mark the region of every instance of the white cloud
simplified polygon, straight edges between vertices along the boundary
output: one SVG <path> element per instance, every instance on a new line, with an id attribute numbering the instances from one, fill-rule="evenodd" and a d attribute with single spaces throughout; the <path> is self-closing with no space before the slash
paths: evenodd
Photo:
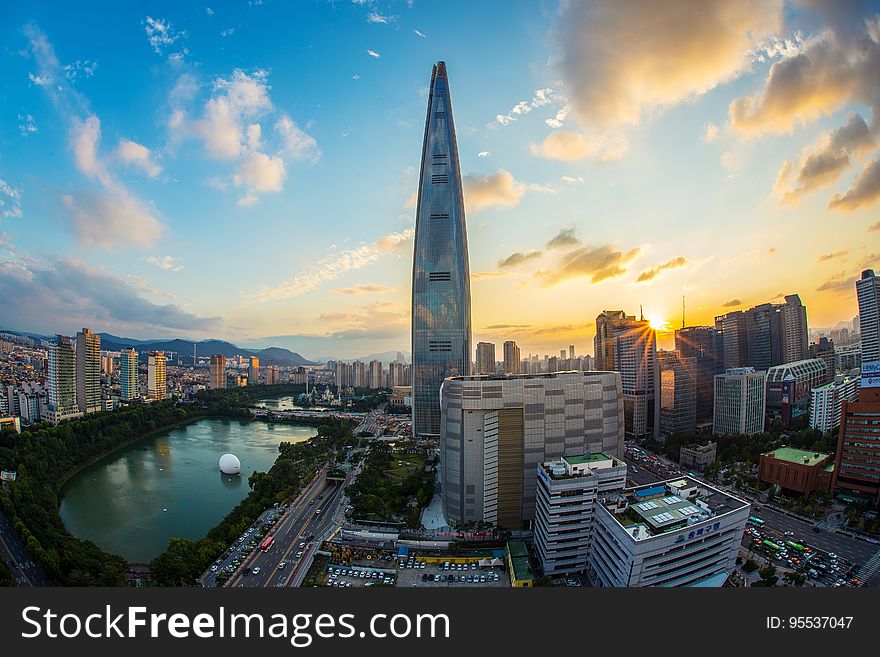
<path id="1" fill-rule="evenodd" d="M 124 164 L 134 166 L 140 169 L 150 177 L 154 178 L 162 171 L 162 167 L 153 160 L 153 155 L 150 149 L 136 142 L 125 139 L 121 139 L 116 150 L 116 155 Z"/>
<path id="2" fill-rule="evenodd" d="M 542 88 L 535 91 L 530 101 L 524 100 L 519 101 L 513 106 L 508 114 L 500 114 L 496 115 L 496 122 L 501 125 L 508 125 L 518 120 L 519 117 L 529 113 L 535 108 L 542 107 L 555 101 L 554 89 L 548 88 Z"/>
<path id="3" fill-rule="evenodd" d="M 226 37 L 233 35 L 235 31 L 235 28 L 230 27 L 223 30 L 219 33 L 220 36 L 225 38 Z"/>
<path id="4" fill-rule="evenodd" d="M 559 21 L 557 38 L 562 45 L 562 67 L 568 99 L 578 120 L 585 126 L 604 127 L 638 123 L 644 116 L 699 96 L 747 71 L 752 63 L 748 53 L 768 37 L 777 33 L 782 25 L 783 0 L 743 0 L 733 3 L 722 0 L 701 1 L 697 11 L 693 0 L 666 0 L 662 2 L 565 2 Z"/>
<path id="5" fill-rule="evenodd" d="M 10 185 L 0 177 L 0 217 L 5 218 L 18 218 L 22 216 L 21 203 L 21 194 L 20 190 Z"/>
<path id="6" fill-rule="evenodd" d="M 717 137 L 719 133 L 719 128 L 716 124 L 709 122 L 705 127 L 702 137 L 702 141 L 705 143 L 710 143 L 714 141 Z"/>
<path id="7" fill-rule="evenodd" d="M 253 152 L 243 160 L 232 179 L 236 186 L 243 186 L 250 192 L 278 192 L 282 190 L 286 174 L 285 163 L 281 157 L 271 156 L 261 152 Z"/>
<path id="8" fill-rule="evenodd" d="M 396 20 L 396 16 L 392 16 L 380 14 L 379 12 L 374 11 L 369 13 L 367 17 L 367 22 L 374 24 L 387 24 Z"/>
<path id="9" fill-rule="evenodd" d="M 426 38 L 426 34 L 423 33 L 417 29 L 414 29 L 413 32 L 418 36 L 422 38 Z"/>
<path id="10" fill-rule="evenodd" d="M 153 216 L 153 212 L 139 200 L 120 189 L 112 192 L 100 192 L 86 191 L 62 196 L 62 201 L 68 212 L 67 220 L 77 237 L 79 245 L 86 248 L 97 247 L 107 250 L 112 250 L 119 246 L 151 246 L 160 239 L 163 229 L 162 224 Z"/>
<path id="11" fill-rule="evenodd" d="M 559 109 L 554 117 L 545 120 L 545 124 L 550 128 L 557 129 L 562 128 L 571 110 L 570 105 L 565 105 Z"/>
<path id="12" fill-rule="evenodd" d="M 282 115 L 276 123 L 275 128 L 281 136 L 283 141 L 283 148 L 286 154 L 295 159 L 315 162 L 320 158 L 321 153 L 314 138 L 303 131 L 297 125 L 288 115 Z"/>
<path id="13" fill-rule="evenodd" d="M 565 161 L 574 161 L 589 158 L 607 162 L 619 159 L 625 154 L 628 148 L 628 141 L 623 135 L 610 133 L 588 135 L 578 132 L 556 131 L 549 134 L 540 145 L 534 143 L 531 147 L 531 152 L 535 155 L 548 159 L 555 159 Z"/>
<path id="14" fill-rule="evenodd" d="M 93 76 L 97 67 L 97 62 L 86 60 L 76 60 L 75 62 L 64 66 L 65 75 L 68 79 L 73 80 L 81 77 L 86 78 Z"/>
<path id="15" fill-rule="evenodd" d="M 18 114 L 19 125 L 18 125 L 20 133 L 25 137 L 38 132 L 38 128 L 33 117 L 29 114 Z"/>
<path id="16" fill-rule="evenodd" d="M 478 157 L 483 158 L 489 157 L 490 155 L 491 154 L 487 151 L 481 151 L 478 153 Z"/>
<path id="17" fill-rule="evenodd" d="M 305 270 L 287 281 L 273 287 L 266 286 L 252 293 L 248 298 L 258 302 L 290 298 L 300 296 L 316 289 L 323 284 L 336 279 L 348 272 L 360 269 L 405 246 L 414 237 L 414 228 L 408 228 L 401 232 L 386 235 L 373 242 L 354 249 L 333 253 L 306 267 Z"/>
<path id="18" fill-rule="evenodd" d="M 29 73 L 28 76 L 30 81 L 34 84 L 38 86 L 45 86 L 51 84 L 52 80 L 44 75 L 38 75 L 33 73 Z"/>
<path id="19" fill-rule="evenodd" d="M 584 184 L 584 178 L 580 176 L 576 177 L 565 175 L 561 178 L 563 182 L 565 182 L 570 185 L 579 184 Z"/>
<path id="20" fill-rule="evenodd" d="M 485 208 L 493 206 L 513 207 L 517 205 L 527 190 L 527 185 L 515 179 L 510 172 L 501 169 L 484 176 L 473 174 L 465 175 L 462 180 L 466 205 L 469 212 L 477 212 Z"/>
<path id="21" fill-rule="evenodd" d="M 369 49 L 366 51 L 368 55 L 374 58 L 380 58 L 381 56 L 379 53 L 371 49 Z"/>
<path id="22" fill-rule="evenodd" d="M 183 264 L 181 264 L 180 259 L 173 256 L 168 255 L 164 256 L 150 256 L 146 258 L 147 262 L 154 265 L 159 268 L 166 271 L 177 272 L 183 270 L 184 268 Z"/>
<path id="23" fill-rule="evenodd" d="M 150 45 L 153 49 L 155 53 L 161 55 L 166 48 L 172 45 L 180 39 L 186 36 L 186 32 L 176 32 L 168 21 L 161 19 L 157 19 L 147 16 L 145 20 L 145 31 Z"/>

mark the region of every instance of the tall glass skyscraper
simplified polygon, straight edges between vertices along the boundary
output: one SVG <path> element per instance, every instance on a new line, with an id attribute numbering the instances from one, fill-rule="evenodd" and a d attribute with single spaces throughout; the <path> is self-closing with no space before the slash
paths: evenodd
<path id="1" fill-rule="evenodd" d="M 469 267 L 464 206 L 456 138 L 445 62 L 440 61 L 433 67 L 428 104 L 419 183 L 413 267 L 412 332 L 413 373 L 413 435 L 440 435 L 440 387 L 445 377 L 471 374 L 471 328 Z"/>

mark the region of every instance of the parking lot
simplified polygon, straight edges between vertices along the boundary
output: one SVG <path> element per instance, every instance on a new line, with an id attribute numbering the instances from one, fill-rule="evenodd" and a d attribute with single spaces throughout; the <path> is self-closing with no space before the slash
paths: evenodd
<path id="1" fill-rule="evenodd" d="M 398 576 L 394 570 L 354 566 L 347 566 L 335 564 L 331 564 L 326 567 L 326 586 L 339 588 L 356 587 L 368 587 L 381 585 L 394 587 Z"/>
<path id="2" fill-rule="evenodd" d="M 476 560 L 469 563 L 429 562 L 417 559 L 411 559 L 405 562 L 398 563 L 398 587 L 510 587 L 509 579 L 503 566 L 489 567 L 479 567 Z"/>

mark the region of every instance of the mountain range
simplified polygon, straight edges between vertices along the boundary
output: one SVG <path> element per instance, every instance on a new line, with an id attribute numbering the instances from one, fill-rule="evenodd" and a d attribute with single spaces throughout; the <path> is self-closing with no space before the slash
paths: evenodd
<path id="1" fill-rule="evenodd" d="M 222 355 L 228 358 L 240 355 L 245 357 L 254 356 L 258 357 L 261 365 L 300 366 L 319 364 L 305 358 L 298 353 L 279 347 L 272 347 L 256 350 L 241 348 L 229 342 L 216 339 L 197 341 L 183 339 L 159 340 L 141 340 L 117 336 L 107 333 L 99 333 L 102 349 L 108 351 L 118 351 L 127 347 L 132 347 L 139 353 L 151 351 L 176 352 L 184 363 L 192 363 L 193 348 L 195 347 L 197 356 Z M 5 329 L 1 330 L 6 333 L 49 341 L 53 340 L 55 336 L 51 336 Z"/>

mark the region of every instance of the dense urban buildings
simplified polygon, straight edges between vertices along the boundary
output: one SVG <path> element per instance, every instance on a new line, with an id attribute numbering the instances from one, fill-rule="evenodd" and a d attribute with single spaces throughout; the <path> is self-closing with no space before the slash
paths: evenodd
<path id="1" fill-rule="evenodd" d="M 504 362 L 503 369 L 505 374 L 517 374 L 521 373 L 521 352 L 519 347 L 515 341 L 505 341 L 503 344 L 503 354 Z M 550 371 L 557 371 L 555 368 Z"/>
<path id="2" fill-rule="evenodd" d="M 76 383 L 76 354 L 71 337 L 59 334 L 49 349 L 48 366 L 48 410 L 47 419 L 54 424 L 81 415 L 77 404 Z"/>
<path id="3" fill-rule="evenodd" d="M 534 534 L 536 555 L 545 575 L 553 576 L 578 573 L 586 570 L 590 549 L 594 509 L 597 499 L 612 491 L 625 489 L 627 469 L 626 464 L 602 452 L 580 456 L 564 457 L 538 465 Z"/>
<path id="4" fill-rule="evenodd" d="M 758 476 L 759 481 L 766 484 L 779 486 L 786 493 L 799 495 L 807 500 L 814 492 L 831 493 L 834 464 L 834 455 L 785 447 L 760 455 Z"/>
<path id="5" fill-rule="evenodd" d="M 415 435 L 440 435 L 439 390 L 445 377 L 471 374 L 471 317 L 470 280 L 464 203 L 452 106 L 445 62 L 440 61 L 433 68 L 429 94 L 417 203 L 412 283 L 413 431 Z"/>
<path id="6" fill-rule="evenodd" d="M 753 367 L 757 370 L 766 370 L 776 365 L 806 359 L 808 352 L 808 332 L 806 310 L 797 294 L 784 296 L 784 304 L 764 303 L 744 311 L 735 311 L 716 317 L 715 324 L 722 336 L 724 368 Z"/>
<path id="7" fill-rule="evenodd" d="M 494 343 L 482 342 L 478 342 L 476 349 L 476 370 L 475 374 L 492 374 L 496 373 L 495 347 Z"/>
<path id="8" fill-rule="evenodd" d="M 724 371 L 723 333 L 717 327 L 703 326 L 691 326 L 675 330 L 675 349 L 683 359 L 694 358 L 693 368 L 695 391 L 696 424 L 711 422 L 714 394 L 714 377 Z"/>
<path id="9" fill-rule="evenodd" d="M 715 377 L 714 413 L 713 418 L 713 434 L 718 435 L 742 434 L 749 435 L 762 433 L 764 426 L 766 404 L 765 385 L 765 372 L 758 372 L 753 368 L 732 368 Z"/>
<path id="10" fill-rule="evenodd" d="M 623 455 L 623 405 L 620 375 L 614 372 L 566 372 L 531 375 L 507 375 L 454 377 L 444 381 L 441 391 L 442 412 L 440 450 L 444 512 L 448 521 L 455 525 L 483 521 L 509 529 L 520 529 L 531 524 L 535 510 L 536 471 L 539 464 L 547 460 L 590 453 L 603 453 L 618 459 Z"/>
<path id="11" fill-rule="evenodd" d="M 138 353 L 133 347 L 123 349 L 120 353 L 120 397 L 122 401 L 129 401 L 140 396 L 138 368 Z"/>
<path id="12" fill-rule="evenodd" d="M 588 570 L 588 575 L 594 587 L 697 586 L 721 586 L 733 569 L 751 507 L 748 503 L 707 484 L 688 477 L 642 486 L 606 496 L 605 501 L 596 506 Z"/>
<path id="13" fill-rule="evenodd" d="M 622 311 L 604 311 L 596 318 L 595 355 L 595 367 L 599 370 L 620 372 L 624 398 L 626 435 L 633 438 L 659 438 L 660 433 L 659 418 L 660 407 L 658 362 L 656 356 L 656 332 L 644 318 L 638 320 L 633 316 L 628 316 Z"/>
<path id="14" fill-rule="evenodd" d="M 164 352 L 160 351 L 150 351 L 148 355 L 147 398 L 151 400 L 158 400 L 165 399 L 167 394 L 166 377 L 166 356 Z"/>
<path id="15" fill-rule="evenodd" d="M 657 354 L 660 376 L 660 435 L 664 436 L 677 433 L 693 433 L 696 429 L 696 388 L 695 384 L 696 358 L 684 358 L 677 352 L 662 351 Z"/>
<path id="16" fill-rule="evenodd" d="M 227 387 L 226 360 L 224 356 L 217 354 L 210 356 L 209 369 L 209 378 L 208 387 L 212 389 L 223 389 Z"/>
<path id="17" fill-rule="evenodd" d="M 866 387 L 866 381 L 863 380 L 858 400 L 853 402 L 843 400 L 841 423 L 834 469 L 833 488 L 840 493 L 844 493 L 847 497 L 869 501 L 876 507 L 880 509 L 880 387 Z"/>
<path id="18" fill-rule="evenodd" d="M 85 414 L 101 411 L 102 407 L 101 399 L 102 395 L 101 384 L 101 343 L 100 336 L 95 334 L 88 328 L 84 328 L 76 335 L 76 380 L 77 404 L 80 412 Z"/>
<path id="19" fill-rule="evenodd" d="M 867 269 L 862 272 L 860 277 L 856 282 L 856 287 L 859 312 L 859 328 L 861 339 L 861 362 L 867 363 L 880 361 L 880 278 L 877 277 L 872 269 Z"/>

